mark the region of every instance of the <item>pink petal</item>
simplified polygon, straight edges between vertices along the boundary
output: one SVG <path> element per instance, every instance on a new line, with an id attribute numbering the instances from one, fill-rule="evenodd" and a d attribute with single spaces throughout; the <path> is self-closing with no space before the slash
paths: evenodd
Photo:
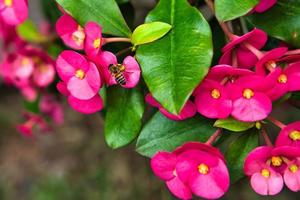
<path id="1" fill-rule="evenodd" d="M 269 9 L 275 4 L 276 4 L 277 0 L 260 0 L 260 3 L 253 9 L 257 12 L 260 13 L 264 12 Z"/>
<path id="2" fill-rule="evenodd" d="M 295 62 L 297 63 L 290 64 L 284 71 L 285 75 L 286 74 L 288 78 L 289 91 L 299 91 L 300 89 L 299 79 L 300 77 L 300 62 Z"/>
<path id="3" fill-rule="evenodd" d="M 266 146 L 260 146 L 251 151 L 246 158 L 244 164 L 244 173 L 249 176 L 250 176 L 256 172 L 260 171 L 261 170 L 261 166 L 273 155 L 271 155 L 272 147 Z"/>
<path id="4" fill-rule="evenodd" d="M 161 179 L 165 181 L 167 181 L 172 179 L 176 176 L 174 174 L 175 172 L 175 168 L 176 162 L 177 160 L 175 155 L 171 153 L 165 152 L 157 152 L 151 159 L 151 167 L 155 175 Z"/>
<path id="5" fill-rule="evenodd" d="M 68 50 L 64 50 L 58 57 L 56 63 L 56 69 L 59 76 L 63 81 L 67 82 L 71 77 L 75 76 L 75 74 L 76 70 L 80 69 L 84 71 L 85 73 L 89 68 L 89 64 L 85 57 L 78 53 L 74 51 Z"/>
<path id="6" fill-rule="evenodd" d="M 261 195 L 275 195 L 279 193 L 282 190 L 283 186 L 283 181 L 282 176 L 278 173 L 272 171 L 270 177 L 268 178 L 263 177 L 260 172 L 256 173 L 251 176 L 251 185 L 255 192 L 256 192 Z"/>
<path id="7" fill-rule="evenodd" d="M 104 51 L 99 54 L 95 60 L 95 61 L 99 68 L 104 79 L 106 84 L 111 85 L 117 84 L 114 78 L 112 76 L 109 70 L 109 66 L 112 64 L 114 64 L 114 65 L 118 63 L 117 60 L 116 56 L 112 53 L 107 51 Z"/>
<path id="8" fill-rule="evenodd" d="M 102 34 L 102 30 L 100 26 L 97 23 L 93 22 L 88 22 L 85 27 L 85 33 L 86 35 L 84 48 L 86 53 L 88 56 L 89 57 L 96 57 L 100 51 L 103 44 Z M 100 45 L 97 47 L 94 46 L 95 39 L 96 40 L 97 40 L 100 39 Z"/>
<path id="9" fill-rule="evenodd" d="M 215 199 L 219 198 L 224 195 L 229 188 L 229 174 L 226 166 L 222 160 L 219 160 L 219 162 L 217 166 L 209 168 L 209 173 L 204 175 L 205 174 L 201 174 L 197 171 L 194 172 L 190 178 L 189 184 L 192 191 L 194 193 L 198 196 L 207 199 Z"/>
<path id="10" fill-rule="evenodd" d="M 154 107 L 158 107 L 157 108 L 161 107 L 161 104 L 155 100 L 151 94 L 149 93 L 148 93 L 145 98 L 145 101 L 150 105 Z"/>
<path id="11" fill-rule="evenodd" d="M 99 111 L 102 110 L 103 106 L 103 101 L 101 97 L 97 94 L 92 98 L 88 100 L 81 100 L 77 99 L 74 97 L 70 95 L 68 98 L 68 102 L 73 109 L 84 114 L 91 114 Z"/>
<path id="12" fill-rule="evenodd" d="M 33 74 L 33 79 L 36 85 L 40 87 L 45 87 L 47 86 L 54 81 L 55 75 L 55 70 L 53 65 L 51 64 L 43 64 L 39 66 L 35 69 L 35 70 Z"/>
<path id="13" fill-rule="evenodd" d="M 66 45 L 74 49 L 78 50 L 82 50 L 83 48 L 83 43 L 79 45 L 74 41 L 73 37 L 73 33 L 77 31 L 79 26 L 79 25 L 70 15 L 66 14 L 64 14 L 64 15 L 60 17 L 56 23 L 56 31 L 58 34 L 62 39 Z"/>
<path id="14" fill-rule="evenodd" d="M 233 109 L 231 115 L 235 118 L 241 121 L 248 122 L 253 122 L 265 119 L 270 113 L 272 110 L 272 103 L 270 99 L 264 94 L 262 93 L 256 92 L 252 98 L 250 99 L 246 99 L 242 97 L 238 99 L 233 102 Z"/>
<path id="15" fill-rule="evenodd" d="M 68 91 L 66 83 L 62 82 L 58 82 L 56 86 L 57 90 L 63 95 L 65 96 L 69 96 L 70 94 L 70 92 Z"/>
<path id="16" fill-rule="evenodd" d="M 192 194 L 188 186 L 183 183 L 178 177 L 176 177 L 166 182 L 166 184 L 171 193 L 178 198 L 182 199 L 183 200 L 187 200 L 192 199 Z"/>
<path id="17" fill-rule="evenodd" d="M 258 60 L 258 59 L 255 54 L 253 54 L 250 50 L 246 49 L 240 48 L 236 50 L 237 61 L 238 67 L 243 68 L 250 69 L 254 67 Z"/>
<path id="18" fill-rule="evenodd" d="M 288 50 L 288 48 L 284 47 L 279 47 L 281 48 L 276 48 L 271 50 L 264 54 L 265 55 L 261 58 L 259 60 L 256 64 L 256 70 L 257 74 L 264 75 L 266 75 L 266 69 L 265 64 L 269 61 L 275 61 L 284 55 Z"/>
<path id="19" fill-rule="evenodd" d="M 206 117 L 211 118 L 227 118 L 230 114 L 232 110 L 232 101 L 230 100 L 226 90 L 220 83 L 206 79 L 198 86 L 198 87 L 194 93 L 196 94 L 195 101 L 195 103 L 197 107 L 198 112 Z M 218 90 L 221 96 L 217 99 L 212 97 L 212 94 L 211 94 L 213 90 Z"/>
<path id="20" fill-rule="evenodd" d="M 67 87 L 73 97 L 83 100 L 87 100 L 90 99 L 98 93 L 101 86 L 101 82 L 100 75 L 96 66 L 92 63 L 90 63 L 90 67 L 85 76 L 82 80 L 76 77 L 72 77 L 68 82 Z"/>
<path id="21" fill-rule="evenodd" d="M 196 113 L 196 108 L 195 104 L 190 101 L 187 101 L 187 102 L 180 113 L 178 114 L 180 115 L 175 115 L 170 113 L 165 109 L 162 107 L 159 108 L 160 112 L 168 118 L 172 120 L 176 120 L 178 121 L 187 119 L 193 117 Z"/>
<path id="22" fill-rule="evenodd" d="M 287 125 L 286 127 L 282 129 L 277 137 L 275 144 L 276 147 L 281 146 L 292 146 L 300 148 L 300 141 L 298 140 L 292 140 L 289 136 L 289 134 L 293 131 L 300 131 L 300 121 L 298 121 Z"/>
<path id="23" fill-rule="evenodd" d="M 2 10 L 1 11 L 1 16 L 5 23 L 9 24 L 10 25 L 16 25 L 20 24 L 25 21 L 28 17 L 28 6 L 25 0 L 20 0 L 16 1 L 12 1 L 12 3 L 13 3 L 11 7 L 6 7 Z M 3 4 L 2 3 L 4 2 L 1 2 L 1 8 Z"/>

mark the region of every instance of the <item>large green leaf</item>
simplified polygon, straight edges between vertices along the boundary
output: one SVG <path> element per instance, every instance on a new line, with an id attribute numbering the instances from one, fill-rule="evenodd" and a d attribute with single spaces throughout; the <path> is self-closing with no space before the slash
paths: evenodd
<path id="1" fill-rule="evenodd" d="M 260 0 L 215 0 L 215 9 L 217 18 L 221 21 L 226 21 L 235 19 L 246 14 L 250 11 L 256 6 L 259 1 Z"/>
<path id="2" fill-rule="evenodd" d="M 124 19 L 115 0 L 55 0 L 68 12 L 83 26 L 89 21 L 94 21 L 100 24 L 103 28 L 103 32 L 109 34 L 119 36 L 126 36 L 128 37 L 132 34 Z"/>
<path id="3" fill-rule="evenodd" d="M 208 120 L 198 116 L 197 117 L 182 121 L 174 121 L 170 120 L 158 112 L 152 118 L 144 127 L 138 139 L 136 147 L 137 152 L 145 156 L 152 157 L 157 151 L 161 151 L 163 150 L 168 151 L 172 151 L 177 147 L 188 141 L 200 141 L 204 142 L 211 136 L 216 129 L 212 126 L 213 124 Z"/>
<path id="4" fill-rule="evenodd" d="M 296 47 L 300 47 L 300 4 L 299 0 L 278 0 L 275 6 L 266 12 L 258 14 L 253 14 L 247 18 L 254 26 L 262 29 L 272 36 L 282 40 Z"/>
<path id="5" fill-rule="evenodd" d="M 107 110 L 105 120 L 105 138 L 108 145 L 113 148 L 118 148 L 126 145 L 136 138 L 141 128 L 142 122 L 142 118 L 144 110 L 144 100 L 142 94 L 138 88 L 132 89 L 126 89 L 116 86 L 118 87 L 112 87 L 107 90 Z"/>
<path id="6" fill-rule="evenodd" d="M 143 76 L 148 87 L 153 96 L 171 113 L 178 114 L 190 96 L 194 89 L 205 76 L 211 63 L 212 55 L 212 39 L 210 27 L 199 11 L 188 4 L 186 0 L 161 0 L 157 6 L 147 17 L 146 22 L 160 21 L 172 25 L 172 30 L 166 36 L 152 43 L 143 45 L 138 48 L 136 56 L 142 68 Z"/>
<path id="7" fill-rule="evenodd" d="M 237 139 L 232 142 L 228 148 L 225 153 L 225 157 L 231 178 L 231 182 L 233 183 L 240 179 L 240 178 L 244 177 L 243 169 L 244 161 L 249 152 L 258 146 L 259 138 L 258 130 L 256 129 L 252 129 L 240 135 Z"/>

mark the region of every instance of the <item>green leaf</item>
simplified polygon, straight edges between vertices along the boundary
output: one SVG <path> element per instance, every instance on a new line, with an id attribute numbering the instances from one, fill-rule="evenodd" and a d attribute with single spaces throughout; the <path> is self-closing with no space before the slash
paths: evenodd
<path id="1" fill-rule="evenodd" d="M 48 40 L 46 36 L 40 33 L 38 29 L 34 23 L 30 20 L 26 20 L 26 21 L 17 27 L 17 32 L 20 37 L 24 40 L 28 42 L 33 42 L 38 43 L 45 42 Z"/>
<path id="2" fill-rule="evenodd" d="M 258 130 L 256 129 L 252 129 L 242 134 L 236 140 L 232 142 L 225 153 L 225 157 L 231 178 L 231 183 L 233 183 L 240 179 L 240 178 L 244 177 L 243 169 L 244 161 L 249 152 L 258 146 L 259 138 Z"/>
<path id="3" fill-rule="evenodd" d="M 124 146 L 128 144 L 136 138 L 141 128 L 142 122 L 142 118 L 144 110 L 144 100 L 142 94 L 138 88 L 132 89 L 125 89 L 118 86 L 116 87 L 112 87 L 107 90 L 107 110 L 105 120 L 105 139 L 108 145 L 114 149 Z"/>
<path id="4" fill-rule="evenodd" d="M 117 36 L 126 36 L 130 38 L 131 32 L 124 19 L 115 0 L 59 0 L 55 0 L 68 12 L 83 26 L 89 21 L 93 21 L 98 23 L 103 27 L 103 32 L 109 34 Z"/>
<path id="5" fill-rule="evenodd" d="M 216 129 L 212 125 L 211 121 L 198 116 L 194 118 L 189 119 L 182 121 L 174 121 L 167 118 L 158 111 L 152 118 L 144 127 L 139 136 L 136 147 L 136 151 L 142 155 L 146 156 L 151 157 L 158 151 L 171 151 L 186 142 L 191 141 L 200 141 L 204 142 L 214 133 Z"/>
<path id="6" fill-rule="evenodd" d="M 27 111 L 34 113 L 39 113 L 40 111 L 39 107 L 40 99 L 41 98 L 37 98 L 36 100 L 32 102 L 24 100 L 23 103 L 26 110 Z"/>
<path id="7" fill-rule="evenodd" d="M 248 13 L 258 4 L 259 0 L 215 0 L 215 9 L 217 18 L 221 21 L 227 21 L 235 19 Z"/>
<path id="8" fill-rule="evenodd" d="M 215 127 L 221 128 L 232 131 L 237 132 L 245 131 L 253 127 L 254 127 L 255 123 L 251 123 L 238 121 L 230 117 L 226 119 L 221 119 L 217 120 L 214 124 Z"/>
<path id="9" fill-rule="evenodd" d="M 142 24 L 135 29 L 132 35 L 131 40 L 132 44 L 135 46 L 152 42 L 159 39 L 169 32 L 172 27 L 172 26 L 166 23 L 162 22 L 152 22 L 150 23 Z"/>
<path id="10" fill-rule="evenodd" d="M 172 26 L 172 30 L 164 37 L 152 43 L 140 46 L 137 50 L 136 56 L 141 66 L 144 80 L 153 96 L 171 113 L 178 114 L 186 103 L 194 89 L 204 77 L 206 75 L 212 59 L 212 40 L 211 31 L 209 25 L 198 10 L 190 6 L 186 0 L 160 0 L 157 6 L 146 18 L 146 22 L 150 22 L 159 21 L 167 23 Z"/>
<path id="11" fill-rule="evenodd" d="M 282 0 L 278 0 L 278 2 L 269 10 L 263 13 L 257 14 L 253 14 L 246 18 L 253 24 L 253 25 L 267 32 L 271 36 L 275 37 L 284 41 L 296 47 L 300 47 L 300 11 L 299 0 L 288 0 L 290 1 Z"/>

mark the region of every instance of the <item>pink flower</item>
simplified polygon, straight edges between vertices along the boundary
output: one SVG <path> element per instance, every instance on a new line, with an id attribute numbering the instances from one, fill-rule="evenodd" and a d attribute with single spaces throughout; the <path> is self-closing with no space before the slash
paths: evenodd
<path id="1" fill-rule="evenodd" d="M 222 85 L 218 82 L 212 80 L 206 79 L 196 88 L 194 92 L 195 98 L 195 103 L 197 107 L 198 112 L 204 116 L 210 118 L 226 118 L 231 114 L 232 108 L 232 102 L 225 86 Z"/>
<path id="2" fill-rule="evenodd" d="M 59 76 L 66 84 L 68 90 L 72 96 L 78 99 L 83 100 L 88 100 L 95 96 L 99 91 L 102 85 L 100 75 L 96 65 L 88 61 L 85 57 L 80 54 L 70 50 L 66 50 L 61 53 L 58 57 L 56 63 L 56 68 Z"/>
<path id="3" fill-rule="evenodd" d="M 247 76 L 241 77 L 234 82 L 233 84 L 229 85 L 228 91 L 232 92 L 231 93 L 231 98 L 233 102 L 233 109 L 231 115 L 238 120 L 248 122 L 253 122 L 261 120 L 266 118 L 270 113 L 272 109 L 272 103 L 268 96 L 264 92 L 272 86 L 272 85 L 266 81 L 264 77 L 253 75 L 251 76 Z"/>
<path id="4" fill-rule="evenodd" d="M 299 121 L 289 124 L 281 130 L 276 140 L 275 145 L 276 146 L 292 146 L 300 148 L 300 121 Z"/>
<path id="5" fill-rule="evenodd" d="M 105 52 L 100 53 L 95 62 L 97 63 L 107 84 L 109 85 L 120 84 L 122 87 L 127 88 L 133 88 L 138 84 L 140 77 L 141 70 L 139 65 L 135 58 L 131 56 L 128 56 L 124 59 L 123 64 L 117 64 L 117 61 L 116 56 L 109 52 L 105 51 Z"/>
<path id="6" fill-rule="evenodd" d="M 179 179 L 177 174 L 176 172 L 176 168 L 177 158 L 175 154 L 167 152 L 159 152 L 153 156 L 151 160 L 151 167 L 155 175 L 164 181 L 165 181 L 167 186 L 171 193 L 175 195 L 177 197 L 184 200 L 192 199 L 192 195 L 191 191 L 188 186 Z"/>
<path id="7" fill-rule="evenodd" d="M 44 114 L 45 114 L 52 118 L 54 122 L 58 125 L 62 124 L 64 120 L 64 115 L 62 106 L 59 103 L 55 98 L 55 96 L 48 94 L 42 96 L 39 105 L 40 111 Z"/>
<path id="8" fill-rule="evenodd" d="M 247 176 L 251 177 L 251 185 L 254 190 L 259 194 L 264 195 L 273 195 L 277 194 L 282 190 L 283 186 L 283 180 L 282 175 L 289 165 L 290 161 L 295 159 L 300 156 L 300 152 L 298 148 L 286 146 L 279 147 L 275 148 L 266 146 L 261 146 L 251 151 L 247 157 L 244 164 L 244 171 Z"/>
<path id="9" fill-rule="evenodd" d="M 264 12 L 269 9 L 277 3 L 277 0 L 260 0 L 259 4 L 254 8 L 254 11 L 260 13 Z"/>
<path id="10" fill-rule="evenodd" d="M 1 17 L 6 24 L 12 25 L 16 25 L 20 24 L 27 19 L 28 15 L 28 4 L 27 0 L 0 0 L 0 13 Z"/>
<path id="11" fill-rule="evenodd" d="M 29 57 L 21 55 L 17 55 L 17 56 L 13 63 L 12 64 L 13 72 L 12 72 L 15 79 L 29 79 L 32 74 L 34 70 L 34 64 L 33 60 Z"/>
<path id="12" fill-rule="evenodd" d="M 229 174 L 222 155 L 217 149 L 208 145 L 197 142 L 190 142 L 192 143 L 187 143 L 177 149 L 173 153 L 163 152 L 158 152 L 151 160 L 151 166 L 154 174 L 166 182 L 169 189 L 174 195 L 181 199 L 192 199 L 192 193 L 200 197 L 208 199 L 214 199 L 219 198 L 229 189 Z"/>
<path id="13" fill-rule="evenodd" d="M 25 99 L 30 102 L 34 102 L 38 97 L 38 93 L 37 91 L 32 85 L 28 84 L 23 84 L 25 85 L 20 86 L 20 90 Z"/>
<path id="14" fill-rule="evenodd" d="M 65 14 L 59 18 L 56 24 L 56 30 L 58 34 L 62 39 L 66 45 L 74 49 L 78 50 L 82 50 L 84 47 L 85 34 L 84 30 L 70 15 L 66 14 Z"/>
<path id="15" fill-rule="evenodd" d="M 184 120 L 193 117 L 196 113 L 196 107 L 189 99 L 185 105 L 179 115 L 175 115 L 170 113 L 165 109 L 161 106 L 161 104 L 154 99 L 151 94 L 147 94 L 145 98 L 145 101 L 150 105 L 154 107 L 157 107 L 162 114 L 168 118 L 172 120 L 177 120 L 175 121 Z"/>
<path id="16" fill-rule="evenodd" d="M 300 158 L 296 158 L 296 159 L 289 163 L 286 169 L 285 170 L 283 175 L 285 184 L 290 190 L 296 192 L 300 191 Z"/>
<path id="17" fill-rule="evenodd" d="M 33 79 L 35 84 L 39 87 L 45 87 L 52 83 L 54 81 L 55 75 L 55 70 L 53 65 L 51 64 L 41 63 L 43 64 L 38 65 L 35 69 L 33 75 Z"/>
<path id="18" fill-rule="evenodd" d="M 300 89 L 299 81 L 300 75 L 300 62 L 296 63 L 293 63 L 289 65 L 289 66 L 282 70 L 279 66 L 274 71 L 270 73 L 267 79 L 271 82 L 271 81 L 274 82 L 274 86 L 269 90 L 267 91 L 267 95 L 272 99 L 270 100 L 275 100 L 281 97 L 288 92 L 299 91 Z"/>
<path id="19" fill-rule="evenodd" d="M 235 67 L 246 68 L 252 68 L 258 60 L 258 59 L 254 53 L 250 50 L 248 46 L 251 46 L 257 49 L 258 49 L 262 48 L 265 44 L 267 40 L 267 34 L 264 32 L 260 30 L 255 28 L 255 29 L 248 33 L 242 36 L 236 36 L 235 34 L 231 40 L 222 50 L 224 54 L 223 55 L 220 59 L 219 64 L 226 64 L 231 65 Z"/>
<path id="20" fill-rule="evenodd" d="M 258 61 L 255 66 L 256 68 L 256 73 L 260 75 L 266 75 L 266 70 L 273 71 L 277 66 L 276 60 L 282 57 L 288 50 L 288 48 L 284 47 L 279 47 L 281 48 L 276 48 L 271 50 L 271 51 L 264 53 L 264 54 Z"/>
<path id="21" fill-rule="evenodd" d="M 99 53 L 103 44 L 102 31 L 101 27 L 96 23 L 94 22 L 88 22 L 85 27 L 85 36 L 86 34 L 84 48 L 87 55 L 89 57 L 92 59 L 96 57 Z"/>
<path id="22" fill-rule="evenodd" d="M 68 97 L 68 102 L 73 109 L 81 113 L 86 114 L 91 114 L 99 111 L 103 109 L 103 101 L 99 94 L 97 94 L 90 99 L 86 100 L 81 100 L 76 98 L 72 96 L 67 88 L 67 87 L 66 83 L 62 82 L 60 82 L 57 84 L 57 88 L 60 93 Z"/>

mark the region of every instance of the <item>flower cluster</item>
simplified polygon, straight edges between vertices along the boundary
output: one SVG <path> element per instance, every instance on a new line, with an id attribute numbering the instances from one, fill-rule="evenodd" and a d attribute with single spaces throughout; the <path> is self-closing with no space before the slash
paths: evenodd
<path id="1" fill-rule="evenodd" d="M 127 56 L 124 60 L 122 64 L 119 64 L 115 55 L 111 52 L 102 50 L 103 45 L 110 42 L 109 38 L 102 38 L 102 28 L 95 22 L 88 22 L 83 28 L 69 15 L 64 13 L 56 23 L 56 29 L 58 34 L 67 46 L 77 50 L 84 50 L 85 55 L 69 50 L 63 51 L 58 57 L 56 63 L 56 67 L 58 74 L 62 81 L 57 86 L 58 90 L 64 95 L 67 96 L 70 106 L 75 110 L 82 113 L 89 114 L 99 111 L 103 108 L 103 101 L 99 93 L 99 91 L 105 83 L 108 86 L 118 84 L 125 88 L 133 88 L 138 84 L 140 77 L 140 67 L 136 60 L 131 56 Z"/>
<path id="2" fill-rule="evenodd" d="M 185 200 L 192 199 L 192 194 L 207 199 L 213 199 L 220 198 L 228 190 L 230 183 L 229 173 L 228 172 L 223 155 L 219 151 L 219 150 L 209 145 L 197 142 L 191 142 L 185 144 L 169 154 L 169 152 L 159 152 L 154 155 L 151 160 L 151 166 L 154 174 L 165 182 L 169 190 L 177 197 Z"/>
<path id="3" fill-rule="evenodd" d="M 28 0 L 1 0 L 0 3 L 0 20 L 9 25 L 16 25 L 20 24 L 27 19 L 28 15 Z"/>
<path id="4" fill-rule="evenodd" d="M 265 119 L 272 112 L 272 101 L 277 100 L 288 92 L 299 91 L 300 87 L 298 83 L 300 76 L 300 64 L 299 60 L 287 60 L 285 55 L 289 50 L 285 47 L 281 47 L 273 49 L 267 52 L 261 52 L 259 49 L 265 45 L 268 36 L 262 31 L 258 29 L 254 30 L 242 36 L 238 36 L 232 35 L 230 43 L 223 48 L 224 53 L 220 60 L 220 64 L 211 68 L 208 74 L 194 92 L 196 106 L 199 113 L 209 118 L 217 118 L 222 119 L 231 116 L 240 121 L 249 122 L 259 121 Z"/>

